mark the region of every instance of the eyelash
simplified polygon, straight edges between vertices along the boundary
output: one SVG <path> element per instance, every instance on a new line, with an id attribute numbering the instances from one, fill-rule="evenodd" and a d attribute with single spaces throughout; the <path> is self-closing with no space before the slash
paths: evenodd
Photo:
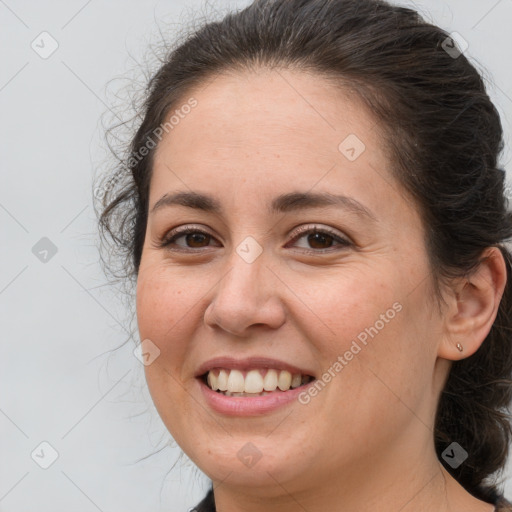
<path id="1" fill-rule="evenodd" d="M 295 242 L 306 235 L 311 234 L 317 234 L 326 235 L 332 238 L 343 248 L 345 248 L 353 245 L 353 243 L 347 239 L 341 237 L 335 232 L 327 228 L 322 228 L 320 229 L 316 226 L 309 226 L 298 230 L 290 242 Z M 212 235 L 205 231 L 192 227 L 189 227 L 172 231 L 167 235 L 166 235 L 159 244 L 159 248 L 168 248 L 178 239 L 188 234 L 202 234 L 214 238 Z M 303 249 L 301 250 L 308 254 L 316 254 L 316 255 L 328 252 L 332 252 L 333 247 L 321 250 Z M 170 249 L 175 251 L 192 253 L 197 252 L 202 248 L 196 249 L 192 249 Z"/>

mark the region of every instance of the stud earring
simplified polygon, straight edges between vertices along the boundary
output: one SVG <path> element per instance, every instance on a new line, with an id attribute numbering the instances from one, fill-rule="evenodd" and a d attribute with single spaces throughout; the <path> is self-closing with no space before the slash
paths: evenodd
<path id="1" fill-rule="evenodd" d="M 461 343 L 457 343 L 456 345 L 459 351 L 462 352 L 463 350 L 463 345 L 462 347 Z"/>

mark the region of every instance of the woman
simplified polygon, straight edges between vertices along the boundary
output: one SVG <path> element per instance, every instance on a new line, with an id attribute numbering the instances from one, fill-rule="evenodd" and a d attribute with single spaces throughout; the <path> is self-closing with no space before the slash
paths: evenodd
<path id="1" fill-rule="evenodd" d="M 136 278 L 137 321 L 146 354 L 145 371 L 149 390 L 163 422 L 182 449 L 212 481 L 212 489 L 196 511 L 445 511 L 484 512 L 512 510 L 494 479 L 506 462 L 511 430 L 507 411 L 511 398 L 511 256 L 504 244 L 512 235 L 512 224 L 504 192 L 504 173 L 497 165 L 503 142 L 500 120 L 479 75 L 446 32 L 422 20 L 416 12 L 375 0 L 257 0 L 244 10 L 203 26 L 171 52 L 149 84 L 142 122 L 123 161 L 131 171 L 121 187 L 107 187 L 100 220 L 103 235 L 125 252 L 127 275 Z"/>

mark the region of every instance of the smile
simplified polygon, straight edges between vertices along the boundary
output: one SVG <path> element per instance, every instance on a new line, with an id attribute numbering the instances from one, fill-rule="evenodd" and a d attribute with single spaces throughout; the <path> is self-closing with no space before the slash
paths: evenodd
<path id="1" fill-rule="evenodd" d="M 274 392 L 278 389 L 281 391 L 287 391 L 308 383 L 315 378 L 311 376 L 298 373 L 293 374 L 286 370 L 281 370 L 269 368 L 259 369 L 254 369 L 243 371 L 235 369 L 223 368 L 215 368 L 203 375 L 203 382 L 211 389 L 226 396 L 238 397 L 247 396 L 264 396 Z"/>

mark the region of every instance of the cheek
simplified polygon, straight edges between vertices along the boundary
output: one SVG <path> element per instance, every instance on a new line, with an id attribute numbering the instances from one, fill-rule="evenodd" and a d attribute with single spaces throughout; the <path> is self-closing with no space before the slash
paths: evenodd
<path id="1" fill-rule="evenodd" d="M 373 403 L 377 407 L 396 402 L 398 396 L 411 405 L 417 403 L 429 382 L 429 373 L 435 361 L 433 348 L 435 336 L 426 316 L 425 291 L 421 286 L 411 295 L 411 287 L 391 268 L 382 268 L 380 272 L 355 272 L 330 283 L 320 283 L 315 292 L 310 290 L 306 303 L 311 304 L 316 319 L 303 327 L 311 340 L 315 340 L 322 359 L 325 380 L 333 383 L 331 388 L 338 396 L 331 399 L 338 401 L 341 392 L 346 407 L 355 411 L 357 403 Z"/>
<path id="2" fill-rule="evenodd" d="M 171 362 L 178 368 L 190 334 L 187 329 L 191 324 L 190 320 L 194 313 L 194 307 L 199 299 L 193 291 L 182 284 L 179 279 L 171 278 L 172 273 L 168 272 L 161 268 L 153 268 L 149 271 L 140 273 L 137 283 L 136 304 L 138 327 L 141 340 L 149 339 L 159 347 L 162 357 L 160 361 L 166 361 L 166 366 Z"/>
<path id="3" fill-rule="evenodd" d="M 387 268 L 380 271 L 366 267 L 358 269 L 337 269 L 332 273 L 323 277 L 316 276 L 310 280 L 293 280 L 298 299 L 296 307 L 301 309 L 301 315 L 298 308 L 294 314 L 294 318 L 304 322 L 303 326 L 308 332 L 310 340 L 323 344 L 320 351 L 325 355 L 335 357 L 350 349 L 352 340 L 358 340 L 361 344 L 371 339 L 371 335 L 383 332 L 392 324 L 396 322 L 399 306 L 392 306 L 400 300 L 400 290 Z"/>
<path id="4" fill-rule="evenodd" d="M 172 435 L 179 440 L 184 427 L 180 424 L 182 415 L 175 415 L 176 410 L 183 411 L 186 417 L 190 406 L 183 392 L 182 371 L 192 333 L 194 309 L 201 295 L 199 289 L 196 294 L 165 266 L 154 265 L 141 271 L 137 282 L 136 305 L 139 334 L 141 340 L 149 339 L 159 348 L 159 355 L 151 364 L 144 366 L 145 376 L 149 391 L 159 414 Z"/>

